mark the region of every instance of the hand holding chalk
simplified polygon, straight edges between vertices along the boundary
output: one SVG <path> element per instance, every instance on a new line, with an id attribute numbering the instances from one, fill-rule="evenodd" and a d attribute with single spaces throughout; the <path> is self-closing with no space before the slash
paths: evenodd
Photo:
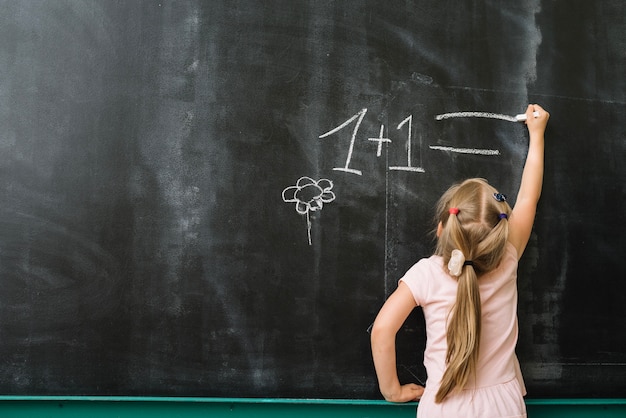
<path id="1" fill-rule="evenodd" d="M 527 118 L 526 114 L 519 114 L 515 116 L 515 119 L 520 122 L 523 122 L 527 120 Z M 533 114 L 533 115 L 536 119 L 540 115 L 538 111 L 534 111 Z"/>
<path id="2" fill-rule="evenodd" d="M 525 116 L 526 115 L 533 115 L 532 120 L 526 120 L 525 122 L 529 132 L 531 138 L 539 136 L 543 137 L 550 114 L 538 104 L 532 104 L 528 106 Z"/>

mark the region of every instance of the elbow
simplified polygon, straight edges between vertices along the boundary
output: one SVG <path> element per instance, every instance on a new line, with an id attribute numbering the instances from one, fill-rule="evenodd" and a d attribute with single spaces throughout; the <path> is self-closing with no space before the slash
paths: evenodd
<path id="1" fill-rule="evenodd" d="M 371 336 L 371 340 L 372 346 L 386 342 L 387 342 L 391 339 L 395 339 L 396 329 L 388 324 L 382 321 L 376 320 L 374 323 L 370 332 Z"/>
<path id="2" fill-rule="evenodd" d="M 381 335 L 384 331 L 384 327 L 380 324 L 378 320 L 376 320 L 373 324 L 370 331 L 370 335 L 372 342 L 372 343 L 378 340 L 380 340 Z"/>

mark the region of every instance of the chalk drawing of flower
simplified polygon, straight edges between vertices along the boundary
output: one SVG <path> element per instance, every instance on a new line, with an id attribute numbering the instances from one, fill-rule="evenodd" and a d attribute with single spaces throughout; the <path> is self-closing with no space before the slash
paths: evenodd
<path id="1" fill-rule="evenodd" d="M 287 203 L 295 203 L 296 212 L 302 215 L 306 215 L 307 223 L 309 245 L 311 245 L 311 229 L 310 212 L 321 210 L 324 203 L 329 203 L 335 200 L 335 195 L 331 190 L 333 187 L 333 181 L 326 179 L 321 179 L 316 181 L 309 177 L 301 177 L 297 182 L 295 186 L 291 186 L 284 189 L 282 193 L 283 201 Z"/>

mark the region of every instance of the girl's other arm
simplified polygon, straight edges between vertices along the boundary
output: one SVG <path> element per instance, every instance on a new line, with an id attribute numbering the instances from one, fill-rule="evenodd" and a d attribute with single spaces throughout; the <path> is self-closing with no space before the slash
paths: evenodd
<path id="1" fill-rule="evenodd" d="M 395 339 L 398 331 L 408 316 L 415 307 L 416 303 L 411 292 L 406 284 L 400 282 L 398 289 L 390 296 L 381 309 L 372 327 L 371 336 L 372 355 L 381 393 L 388 402 L 407 402 L 419 399 L 424 391 L 424 387 L 413 384 L 400 385 L 397 373 Z"/>
<path id="2" fill-rule="evenodd" d="M 535 217 L 537 204 L 541 194 L 544 168 L 544 133 L 550 114 L 540 106 L 535 104 L 527 107 L 526 114 L 527 118 L 526 123 L 529 133 L 529 149 L 523 171 L 521 183 L 517 198 L 509 220 L 509 240 L 515 247 L 519 258 L 521 258 L 530 237 Z M 538 116 L 534 117 L 533 112 L 539 112 Z"/>

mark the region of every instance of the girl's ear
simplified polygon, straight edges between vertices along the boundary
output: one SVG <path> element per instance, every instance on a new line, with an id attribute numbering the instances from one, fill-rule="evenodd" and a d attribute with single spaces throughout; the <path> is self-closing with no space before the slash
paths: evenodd
<path id="1" fill-rule="evenodd" d="M 443 226 L 441 220 L 438 224 L 437 231 L 437 237 L 439 238 L 442 232 Z"/>

